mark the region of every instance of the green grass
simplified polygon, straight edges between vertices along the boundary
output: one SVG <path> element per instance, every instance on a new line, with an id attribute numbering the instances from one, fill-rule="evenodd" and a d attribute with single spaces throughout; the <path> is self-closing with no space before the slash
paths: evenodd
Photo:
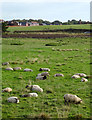
<path id="1" fill-rule="evenodd" d="M 26 26 L 22 27 L 10 27 L 9 26 L 8 31 L 14 32 L 12 31 L 30 31 L 33 30 L 31 31 L 39 30 L 37 31 L 42 30 L 51 30 L 64 29 L 70 29 L 70 28 L 74 29 L 72 28 L 77 29 L 90 29 L 90 24 L 84 24 L 86 25 L 83 24 L 81 25 L 53 25 L 39 26 L 32 26 L 24 27 Z"/>
<path id="2" fill-rule="evenodd" d="M 81 82 L 81 78 L 79 79 L 72 79 L 71 76 L 76 73 L 84 73 L 88 75 L 90 74 L 90 52 L 87 50 L 90 49 L 90 39 L 86 37 L 81 37 L 83 38 L 71 38 L 49 39 L 42 39 L 20 38 L 3 38 L 2 41 L 2 62 L 8 62 L 12 63 L 8 66 L 14 67 L 22 67 L 22 70 L 18 71 L 6 71 L 5 69 L 7 66 L 3 66 L 2 73 L 2 88 L 9 87 L 10 87 L 14 90 L 10 93 L 2 93 L 2 117 L 6 119 L 7 118 L 11 117 L 12 118 L 32 118 L 42 116 L 39 114 L 43 114 L 43 117 L 58 118 L 73 118 L 71 117 L 77 118 L 75 117 L 89 118 L 90 116 L 90 79 L 89 81 L 85 83 Z M 44 90 L 43 93 L 38 93 L 38 98 L 20 98 L 22 97 L 18 96 L 23 94 L 28 93 L 28 91 L 25 87 L 28 83 L 29 85 L 29 80 L 30 80 L 32 84 L 36 84 L 41 86 Z M 63 96 L 67 93 L 69 93 L 78 95 L 83 101 L 83 103 L 78 105 L 72 104 L 68 106 L 64 104 L 64 100 Z M 36 75 L 41 72 L 39 71 L 40 67 L 45 67 L 50 68 L 51 71 L 49 72 L 50 76 L 45 80 L 36 80 Z M 7 102 L 7 98 L 11 96 L 16 96 L 20 99 L 20 103 L 18 104 L 9 103 Z M 51 43 L 60 43 L 60 46 L 46 46 L 46 44 L 50 44 Z M 23 72 L 24 67 L 25 68 L 29 68 L 33 69 L 33 72 Z M 57 73 L 63 73 L 65 77 L 55 77 L 53 76 Z M 72 49 L 74 50 L 72 51 L 60 51 L 63 49 Z M 49 90 L 53 92 L 47 94 L 46 90 Z M 31 61 L 38 57 L 38 60 L 33 62 Z M 16 42 L 22 44 L 15 45 Z M 65 65 L 58 65 L 57 67 L 57 64 L 64 64 L 65 62 Z M 76 51 L 73 49 L 78 49 L 80 50 Z M 62 43 L 66 43 L 67 44 L 62 44 Z M 21 79 L 18 78 L 21 77 Z"/>

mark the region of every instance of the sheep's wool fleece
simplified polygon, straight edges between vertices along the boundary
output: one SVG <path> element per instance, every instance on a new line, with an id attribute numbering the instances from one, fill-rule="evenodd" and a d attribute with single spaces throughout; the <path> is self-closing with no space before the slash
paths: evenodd
<path id="1" fill-rule="evenodd" d="M 12 89 L 8 87 L 4 89 L 3 88 L 2 92 L 11 92 L 12 90 Z"/>
<path id="2" fill-rule="evenodd" d="M 6 100 L 8 100 L 8 102 L 13 103 L 19 103 L 19 99 L 16 97 L 10 97 Z"/>
<path id="3" fill-rule="evenodd" d="M 89 81 L 85 78 L 82 78 L 81 81 L 82 82 L 86 82 Z"/>
<path id="4" fill-rule="evenodd" d="M 74 75 L 71 77 L 76 79 L 81 77 L 78 75 Z"/>
<path id="5" fill-rule="evenodd" d="M 38 94 L 36 93 L 29 93 L 29 95 L 28 93 L 29 97 L 38 97 Z"/>
<path id="6" fill-rule="evenodd" d="M 80 102 L 81 104 L 82 100 L 80 98 L 75 95 L 70 94 L 66 94 L 65 93 L 64 98 L 68 103 L 69 101 L 72 102 L 76 103 Z"/>
<path id="7" fill-rule="evenodd" d="M 32 85 L 32 91 L 36 91 L 43 92 L 43 90 L 44 89 L 40 88 L 40 86 L 36 85 Z"/>

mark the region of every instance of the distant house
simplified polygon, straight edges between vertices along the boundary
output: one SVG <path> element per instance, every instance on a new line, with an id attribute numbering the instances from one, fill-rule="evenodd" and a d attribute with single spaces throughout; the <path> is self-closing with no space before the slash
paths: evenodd
<path id="1" fill-rule="evenodd" d="M 39 26 L 39 23 L 37 22 L 33 22 L 35 21 L 31 22 L 30 26 Z"/>
<path id="2" fill-rule="evenodd" d="M 18 25 L 21 26 L 39 26 L 39 23 L 35 22 L 18 22 Z"/>

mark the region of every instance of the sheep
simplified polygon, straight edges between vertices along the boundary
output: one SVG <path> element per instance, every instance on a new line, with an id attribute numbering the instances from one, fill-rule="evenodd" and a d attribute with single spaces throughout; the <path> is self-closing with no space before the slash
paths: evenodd
<path id="1" fill-rule="evenodd" d="M 2 92 L 11 92 L 12 90 L 12 89 L 8 87 L 4 89 L 3 88 Z"/>
<path id="2" fill-rule="evenodd" d="M 9 65 L 9 62 L 5 62 L 3 63 L 1 64 L 3 65 Z"/>
<path id="3" fill-rule="evenodd" d="M 28 88 L 33 91 L 43 92 L 43 91 L 42 87 L 41 89 L 39 85 L 27 85 L 26 88 Z"/>
<path id="4" fill-rule="evenodd" d="M 59 73 L 55 74 L 54 77 L 56 77 L 60 76 L 64 77 L 64 75 Z"/>
<path id="5" fill-rule="evenodd" d="M 36 78 L 37 79 L 41 80 L 45 80 L 47 77 L 48 75 L 49 77 L 49 73 L 47 72 L 42 72 L 44 73 L 39 73 Z"/>
<path id="6" fill-rule="evenodd" d="M 38 75 L 45 76 L 49 76 L 49 73 L 48 72 L 44 72 Z"/>
<path id="7" fill-rule="evenodd" d="M 82 82 L 86 82 L 89 81 L 85 78 L 82 78 L 81 81 Z"/>
<path id="8" fill-rule="evenodd" d="M 22 97 L 38 97 L 38 94 L 36 93 L 30 93 L 22 95 Z"/>
<path id="9" fill-rule="evenodd" d="M 83 73 L 77 73 L 74 75 L 79 75 L 81 77 L 86 77 L 87 75 Z"/>
<path id="10" fill-rule="evenodd" d="M 77 104 L 82 103 L 82 100 L 78 97 L 75 95 L 69 94 L 65 94 L 64 96 L 65 104 L 67 102 L 68 103 L 69 102 Z"/>
<path id="11" fill-rule="evenodd" d="M 78 75 L 74 75 L 70 78 L 78 79 L 76 78 L 80 78 L 80 76 Z"/>
<path id="12" fill-rule="evenodd" d="M 44 76 L 39 75 L 39 76 L 36 77 L 36 79 L 40 80 L 44 80 L 48 77 Z"/>
<path id="13" fill-rule="evenodd" d="M 4 70 L 8 70 L 13 71 L 13 68 L 9 67 Z"/>
<path id="14" fill-rule="evenodd" d="M 48 68 L 40 68 L 39 71 L 50 71 L 50 69 Z"/>
<path id="15" fill-rule="evenodd" d="M 14 70 L 21 70 L 21 67 L 16 67 L 14 68 L 12 69 Z"/>
<path id="16" fill-rule="evenodd" d="M 9 97 L 7 100 L 8 102 L 13 103 L 19 103 L 19 99 L 16 97 Z"/>
<path id="17" fill-rule="evenodd" d="M 28 68 L 25 68 L 24 71 L 27 72 L 28 71 L 33 72 L 33 70 Z"/>

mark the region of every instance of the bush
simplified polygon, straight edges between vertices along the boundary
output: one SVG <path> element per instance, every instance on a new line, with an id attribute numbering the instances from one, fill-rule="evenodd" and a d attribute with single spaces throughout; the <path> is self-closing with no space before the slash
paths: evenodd
<path id="1" fill-rule="evenodd" d="M 6 32 L 8 28 L 7 24 L 8 23 L 4 22 L 2 24 L 2 32 Z"/>

